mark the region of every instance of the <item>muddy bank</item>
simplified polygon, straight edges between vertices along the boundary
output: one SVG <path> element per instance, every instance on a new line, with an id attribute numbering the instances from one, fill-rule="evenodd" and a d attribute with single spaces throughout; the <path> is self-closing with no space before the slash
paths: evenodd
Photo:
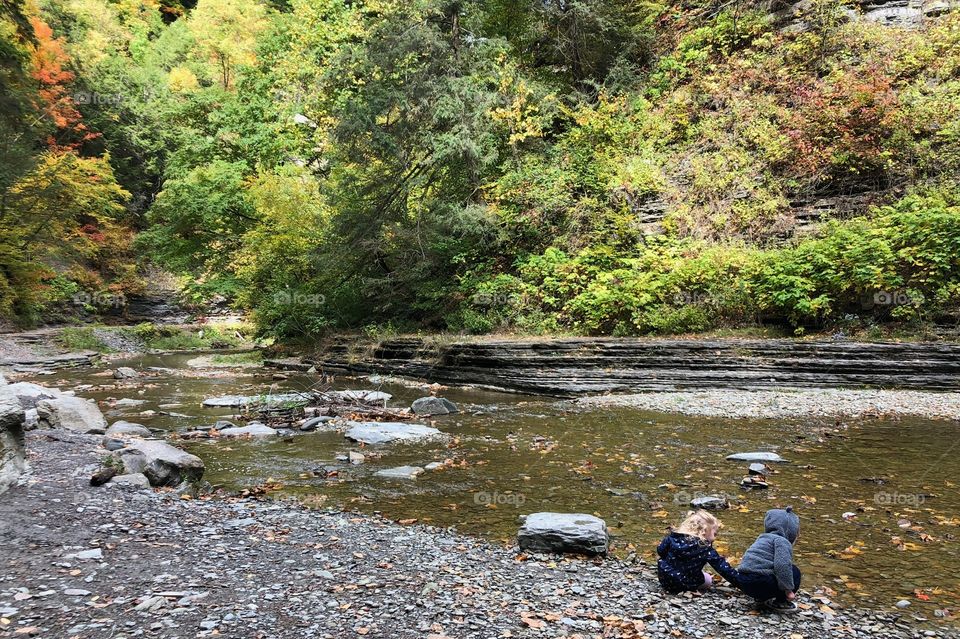
<path id="1" fill-rule="evenodd" d="M 231 498 L 183 501 L 172 494 L 133 487 L 91 488 L 86 481 L 98 458 L 98 438 L 59 431 L 38 431 L 28 437 L 33 475 L 0 498 L 0 618 L 0 636 L 79 637 L 178 637 L 215 636 L 272 638 L 381 636 L 394 638 L 583 636 L 588 637 L 742 637 L 953 636 L 948 628 L 921 629 L 911 623 L 910 611 L 882 613 L 842 610 L 823 593 L 800 592 L 804 610 L 790 618 L 754 613 L 748 600 L 726 589 L 695 598 L 666 596 L 659 591 L 649 565 L 612 560 L 537 558 L 519 562 L 515 549 L 495 546 L 445 530 L 340 513 L 311 511 L 293 503 Z"/>
<path id="2" fill-rule="evenodd" d="M 401 375 L 449 384 L 466 384 L 563 397 L 617 392 L 728 388 L 746 390 L 780 388 L 855 388 L 866 387 L 935 390 L 960 390 L 960 344 L 878 343 L 784 340 L 686 340 L 615 338 L 530 339 L 464 339 L 405 337 L 372 342 L 356 336 L 332 340 L 309 357 L 272 361 L 277 368 L 330 370 Z"/>

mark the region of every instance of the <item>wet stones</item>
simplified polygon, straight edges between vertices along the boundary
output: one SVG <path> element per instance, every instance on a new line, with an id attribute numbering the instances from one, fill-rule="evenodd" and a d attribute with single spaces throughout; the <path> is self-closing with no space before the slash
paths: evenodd
<path id="1" fill-rule="evenodd" d="M 384 444 L 398 442 L 420 441 L 428 438 L 440 436 L 442 433 L 438 429 L 420 424 L 412 424 L 396 422 L 352 422 L 350 428 L 345 434 L 346 438 L 359 443 L 370 444 Z"/>
<path id="2" fill-rule="evenodd" d="M 114 379 L 122 380 L 125 379 L 135 379 L 140 377 L 140 375 L 135 369 L 128 367 L 120 367 L 114 370 L 113 375 Z"/>
<path id="3" fill-rule="evenodd" d="M 568 553 L 592 555 L 605 555 L 609 547 L 609 535 L 604 520 L 589 514 L 544 512 L 529 514 L 518 532 L 518 543 L 521 550 L 539 553 Z"/>
<path id="4" fill-rule="evenodd" d="M 250 396 L 230 395 L 207 398 L 202 403 L 203 407 L 226 408 L 236 408 L 257 405 L 277 405 L 291 403 L 305 403 L 314 398 L 314 392 L 293 392 L 288 393 L 257 395 Z"/>
<path id="5" fill-rule="evenodd" d="M 448 399 L 439 397 L 428 396 L 417 399 L 412 404 L 411 409 L 417 416 L 427 416 L 451 414 L 459 412 L 457 405 Z"/>
<path id="6" fill-rule="evenodd" d="M 107 422 L 101 411 L 94 402 L 77 397 L 64 395 L 54 399 L 46 399 L 38 402 L 37 407 L 39 424 L 41 428 L 58 428 L 85 434 L 104 434 L 107 428 Z"/>

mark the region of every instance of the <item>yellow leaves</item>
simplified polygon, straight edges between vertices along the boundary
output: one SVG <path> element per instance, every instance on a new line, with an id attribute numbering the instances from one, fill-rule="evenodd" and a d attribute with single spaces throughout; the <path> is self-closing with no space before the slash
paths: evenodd
<path id="1" fill-rule="evenodd" d="M 817 499 L 816 498 L 811 496 L 801 495 L 800 498 L 804 502 L 809 505 L 812 505 L 817 503 Z"/>
<path id="2" fill-rule="evenodd" d="M 863 541 L 856 541 L 846 548 L 840 551 L 831 550 L 827 553 L 831 556 L 843 560 L 851 560 L 862 554 L 865 544 Z"/>
<path id="3" fill-rule="evenodd" d="M 668 517 L 669 513 L 665 510 L 661 510 L 651 513 L 651 517 L 658 519 L 662 519 Z"/>

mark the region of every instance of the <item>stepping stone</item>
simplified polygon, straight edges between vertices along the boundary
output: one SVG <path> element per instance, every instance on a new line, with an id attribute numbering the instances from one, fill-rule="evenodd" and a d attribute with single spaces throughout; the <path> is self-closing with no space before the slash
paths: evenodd
<path id="1" fill-rule="evenodd" d="M 737 453 L 726 456 L 726 460 L 732 461 L 759 462 L 772 463 L 786 463 L 786 460 L 776 453 L 770 452 L 747 452 L 745 453 Z"/>

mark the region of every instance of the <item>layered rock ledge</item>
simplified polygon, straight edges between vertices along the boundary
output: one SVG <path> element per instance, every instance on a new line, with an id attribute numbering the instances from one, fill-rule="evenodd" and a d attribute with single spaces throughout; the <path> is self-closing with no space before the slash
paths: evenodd
<path id="1" fill-rule="evenodd" d="M 266 362 L 274 367 L 299 370 L 344 370 L 355 373 L 399 375 L 443 383 L 479 386 L 563 397 L 642 391 L 674 391 L 687 389 L 884 388 L 949 391 L 960 391 L 960 344 L 876 343 L 816 340 L 752 340 L 730 339 L 702 340 L 608 338 L 532 339 L 469 339 L 454 341 L 409 336 L 368 343 L 360 338 L 342 337 L 327 343 L 314 356 Z"/>

